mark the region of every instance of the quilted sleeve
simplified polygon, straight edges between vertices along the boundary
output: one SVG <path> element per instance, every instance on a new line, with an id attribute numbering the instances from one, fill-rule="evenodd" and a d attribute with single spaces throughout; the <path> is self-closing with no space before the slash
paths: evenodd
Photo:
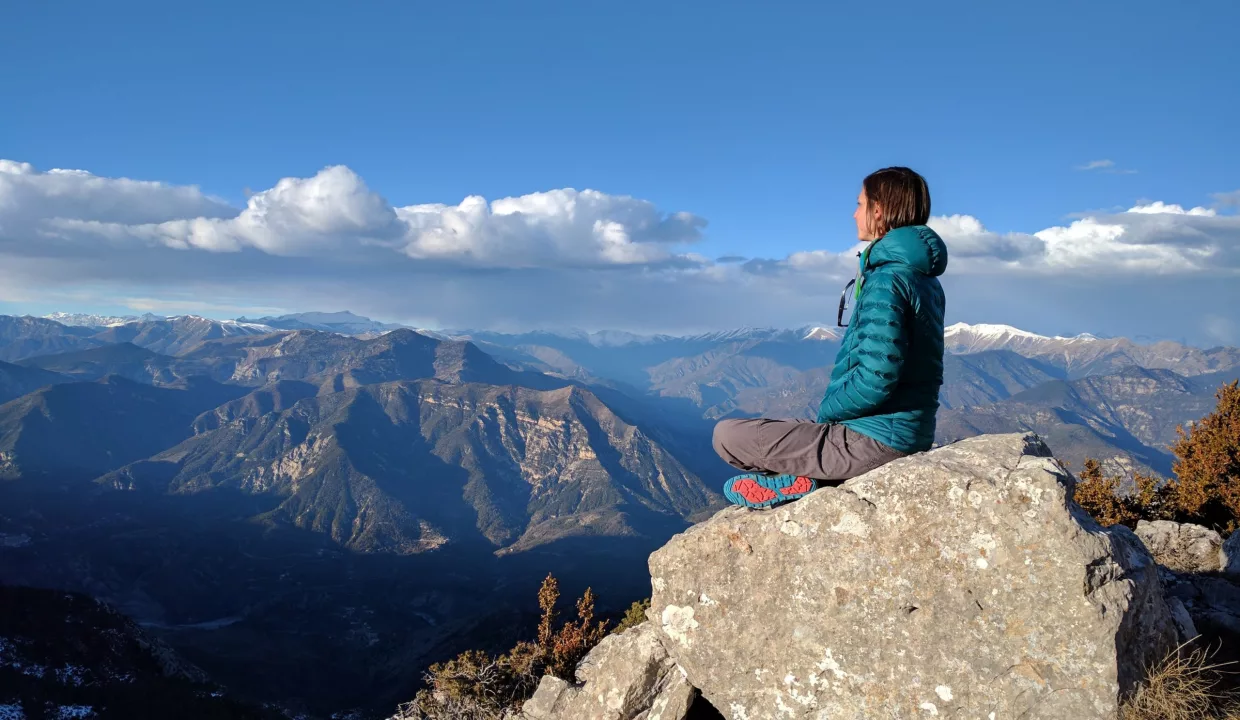
<path id="1" fill-rule="evenodd" d="M 851 330 L 857 334 L 857 343 L 850 359 L 850 369 L 836 381 L 821 402 L 818 415 L 818 422 L 838 422 L 871 415 L 888 401 L 896 390 L 908 349 L 910 332 L 910 303 L 907 291 L 893 273 L 874 273 L 865 284 L 852 320 L 857 326 Z"/>

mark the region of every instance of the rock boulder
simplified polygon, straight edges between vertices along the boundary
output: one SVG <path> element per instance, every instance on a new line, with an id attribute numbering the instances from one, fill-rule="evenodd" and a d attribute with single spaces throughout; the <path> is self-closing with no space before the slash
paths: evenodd
<path id="1" fill-rule="evenodd" d="M 1219 562 L 1221 571 L 1231 575 L 1240 575 L 1240 532 L 1233 532 L 1223 543 L 1220 551 Z"/>
<path id="2" fill-rule="evenodd" d="M 1156 562 L 1173 571 L 1194 573 L 1219 571 L 1223 560 L 1221 550 L 1223 543 L 1221 536 L 1216 532 L 1200 525 L 1167 521 L 1139 521 L 1135 532 L 1150 552 Z"/>
<path id="3" fill-rule="evenodd" d="M 714 707 L 731 720 L 818 718 L 862 719 L 936 717 L 999 719 L 1115 718 L 1118 701 L 1142 677 L 1142 669 L 1174 647 L 1177 633 L 1161 591 L 1155 563 L 1139 539 L 1124 527 L 1102 529 L 1071 502 L 1073 479 L 1034 435 L 981 436 L 904 459 L 782 507 L 764 511 L 728 509 L 674 538 L 650 557 L 653 589 L 651 616 L 671 659 Z"/>
<path id="4" fill-rule="evenodd" d="M 661 645 L 658 631 L 648 622 L 621 633 L 608 636 L 593 649 L 577 668 L 575 685 L 551 676 L 543 678 L 536 693 L 523 707 L 523 720 L 683 720 L 697 693 Z"/>

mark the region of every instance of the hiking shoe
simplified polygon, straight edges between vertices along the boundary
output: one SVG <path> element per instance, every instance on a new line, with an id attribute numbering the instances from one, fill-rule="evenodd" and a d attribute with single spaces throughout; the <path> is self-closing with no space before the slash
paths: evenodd
<path id="1" fill-rule="evenodd" d="M 734 504 L 752 508 L 766 508 L 803 497 L 816 489 L 817 485 L 813 479 L 801 476 L 783 475 L 765 475 L 757 473 L 748 473 L 730 478 L 724 485 L 724 496 Z"/>

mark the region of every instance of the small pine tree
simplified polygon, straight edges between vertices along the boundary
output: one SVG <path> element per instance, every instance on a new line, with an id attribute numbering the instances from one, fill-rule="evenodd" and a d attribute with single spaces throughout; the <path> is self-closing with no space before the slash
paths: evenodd
<path id="1" fill-rule="evenodd" d="M 613 634 L 621 633 L 646 621 L 646 612 L 650 607 L 652 599 L 648 598 L 633 603 L 627 610 L 624 616 L 613 630 Z"/>
<path id="2" fill-rule="evenodd" d="M 1077 503 L 1102 525 L 1107 526 L 1119 524 L 1134 528 L 1139 520 L 1163 519 L 1166 492 L 1158 477 L 1136 473 L 1132 476 L 1137 491 L 1126 494 L 1120 492 L 1122 477 L 1104 475 L 1098 459 L 1087 458 L 1079 475 L 1074 496 Z"/>
<path id="3" fill-rule="evenodd" d="M 1187 429 L 1181 426 L 1176 429 L 1180 439 L 1171 447 L 1176 459 L 1173 468 L 1176 478 L 1172 495 L 1177 512 L 1225 532 L 1235 531 L 1240 513 L 1240 386 L 1234 381 L 1221 387 L 1216 394 L 1218 402 L 1215 410 Z"/>
<path id="4" fill-rule="evenodd" d="M 1077 480 L 1074 496 L 1075 501 L 1092 517 L 1104 526 L 1119 524 L 1128 524 L 1130 519 L 1126 513 L 1122 499 L 1118 492 L 1120 478 L 1116 477 L 1108 477 L 1103 474 L 1100 461 L 1093 458 L 1087 458 Z"/>
<path id="5" fill-rule="evenodd" d="M 1134 474 L 1135 492 L 1120 493 L 1121 477 L 1105 476 L 1097 459 L 1087 459 L 1078 479 L 1075 496 L 1077 503 L 1103 525 L 1123 524 L 1133 528 L 1139 520 L 1165 519 L 1201 524 L 1226 534 L 1236 530 L 1240 521 L 1240 384 L 1234 381 L 1221 387 L 1216 394 L 1218 403 L 1212 412 L 1188 428 L 1177 427 L 1179 439 L 1171 448 L 1176 459 L 1173 466 L 1175 477 L 1164 482 L 1154 476 Z"/>

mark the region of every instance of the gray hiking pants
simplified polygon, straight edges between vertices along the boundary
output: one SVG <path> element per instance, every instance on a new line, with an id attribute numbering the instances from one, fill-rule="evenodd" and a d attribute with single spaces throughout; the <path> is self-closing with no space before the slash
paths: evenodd
<path id="1" fill-rule="evenodd" d="M 807 420 L 776 420 L 760 419 L 728 419 L 719 422 L 713 431 L 713 447 L 720 457 L 734 467 L 746 472 L 766 472 L 808 477 L 817 480 L 845 480 L 864 473 L 905 455 L 882 443 L 837 424 L 818 423 Z"/>

